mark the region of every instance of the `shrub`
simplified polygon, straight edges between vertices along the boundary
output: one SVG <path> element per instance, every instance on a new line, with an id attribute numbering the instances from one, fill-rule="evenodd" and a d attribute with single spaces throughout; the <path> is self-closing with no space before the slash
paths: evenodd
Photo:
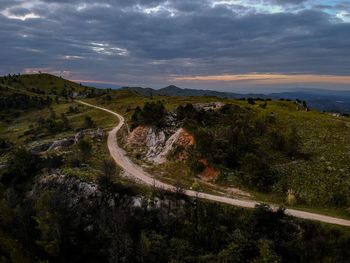
<path id="1" fill-rule="evenodd" d="M 247 100 L 248 104 L 253 105 L 255 105 L 255 100 L 252 98 L 248 98 Z"/>
<path id="2" fill-rule="evenodd" d="M 247 153 L 244 157 L 241 164 L 241 169 L 244 171 L 243 182 L 249 186 L 257 189 L 260 191 L 267 192 L 270 190 L 272 185 L 276 182 L 276 178 L 275 174 L 271 170 L 265 158 L 259 157 L 252 153 Z"/>
<path id="3" fill-rule="evenodd" d="M 117 176 L 119 173 L 119 169 L 116 165 L 114 160 L 112 159 L 107 159 L 103 160 L 101 168 L 102 172 L 102 176 L 99 177 L 98 182 L 100 187 L 104 189 L 109 189 L 113 183 L 113 178 Z"/>
<path id="4" fill-rule="evenodd" d="M 96 126 L 96 125 L 90 116 L 86 116 L 84 119 L 83 129 L 84 127 L 84 129 L 95 128 Z"/>
<path id="5" fill-rule="evenodd" d="M 80 152 L 81 158 L 84 161 L 86 161 L 90 158 L 92 150 L 92 146 L 89 140 L 83 139 L 84 140 L 79 141 L 78 146 Z"/>

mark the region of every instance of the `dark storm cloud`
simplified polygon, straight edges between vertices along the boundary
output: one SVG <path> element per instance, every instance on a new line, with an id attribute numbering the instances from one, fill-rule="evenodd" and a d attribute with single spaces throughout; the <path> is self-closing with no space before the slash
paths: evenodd
<path id="1" fill-rule="evenodd" d="M 41 68 L 54 71 L 69 71 L 76 78 L 92 78 L 134 83 L 140 81 L 151 84 L 160 82 L 172 75 L 191 75 L 257 72 L 305 73 L 322 74 L 350 74 L 350 23 L 334 22 L 334 18 L 319 10 L 306 10 L 295 13 L 260 13 L 248 6 L 240 5 L 214 5 L 209 1 L 189 0 L 175 1 L 153 0 L 142 1 L 132 0 L 107 1 L 80 0 L 66 1 L 44 0 L 42 1 L 0 1 L 0 39 L 2 48 L 0 52 L 0 72 L 18 72 L 30 68 Z M 296 4 L 302 1 L 291 1 L 287 2 Z M 38 17 L 30 19 L 28 15 Z"/>

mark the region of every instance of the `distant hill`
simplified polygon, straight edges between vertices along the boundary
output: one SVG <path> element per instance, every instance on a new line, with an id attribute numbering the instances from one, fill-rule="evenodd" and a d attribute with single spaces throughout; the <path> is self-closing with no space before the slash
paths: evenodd
<path id="1" fill-rule="evenodd" d="M 297 91 L 266 94 L 243 94 L 226 92 L 222 92 L 210 90 L 186 89 L 180 88 L 174 85 L 171 85 L 158 90 L 150 88 L 134 87 L 124 87 L 120 89 L 132 91 L 144 96 L 206 96 L 224 98 L 233 98 L 237 99 L 242 98 L 260 98 L 283 99 L 290 99 L 294 100 L 296 99 L 305 100 L 309 107 L 320 111 L 350 113 L 350 91 L 341 91 L 301 89 L 295 90 Z"/>

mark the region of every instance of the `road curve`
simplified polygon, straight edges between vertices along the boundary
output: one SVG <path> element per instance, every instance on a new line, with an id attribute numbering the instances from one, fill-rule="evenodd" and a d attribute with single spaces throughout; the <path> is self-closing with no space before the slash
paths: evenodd
<path id="1" fill-rule="evenodd" d="M 120 120 L 118 125 L 109 132 L 107 144 L 111 155 L 117 164 L 119 166 L 127 172 L 132 179 L 136 179 L 150 186 L 174 192 L 177 190 L 175 186 L 162 182 L 156 179 L 150 174 L 142 169 L 143 168 L 131 161 L 124 150 L 118 146 L 117 139 L 117 133 L 125 123 L 124 117 L 117 113 L 110 110 L 81 101 L 77 101 L 77 102 L 109 113 L 115 116 Z M 183 190 L 185 195 L 222 203 L 247 208 L 254 208 L 259 202 L 251 200 L 244 200 L 221 196 L 219 196 L 191 190 Z M 308 212 L 292 209 L 286 209 L 285 212 L 288 215 L 304 219 L 313 220 L 333 224 L 350 227 L 350 220 L 347 220 Z M 277 206 L 271 205 L 272 209 L 277 209 Z"/>

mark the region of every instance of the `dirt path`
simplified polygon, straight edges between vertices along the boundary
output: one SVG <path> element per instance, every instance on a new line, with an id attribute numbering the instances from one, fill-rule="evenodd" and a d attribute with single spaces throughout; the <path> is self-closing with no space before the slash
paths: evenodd
<path id="1" fill-rule="evenodd" d="M 109 132 L 108 139 L 108 146 L 111 156 L 119 166 L 127 172 L 128 176 L 143 182 L 145 184 L 155 187 L 174 192 L 177 190 L 175 186 L 162 182 L 156 179 L 150 174 L 143 170 L 143 168 L 131 161 L 124 150 L 120 147 L 118 145 L 116 137 L 118 130 L 124 125 L 125 121 L 123 117 L 119 114 L 110 110 L 97 106 L 81 101 L 76 101 L 87 106 L 102 110 L 116 116 L 120 121 L 118 125 L 113 130 Z M 188 196 L 200 198 L 236 206 L 248 208 L 254 208 L 259 202 L 251 200 L 244 200 L 204 193 L 191 190 L 184 190 L 184 194 Z M 291 209 L 286 209 L 285 212 L 288 215 L 304 219 L 315 220 L 327 223 L 335 224 L 350 227 L 350 220 L 347 220 L 303 211 Z M 277 209 L 277 206 L 271 205 L 272 209 Z"/>

